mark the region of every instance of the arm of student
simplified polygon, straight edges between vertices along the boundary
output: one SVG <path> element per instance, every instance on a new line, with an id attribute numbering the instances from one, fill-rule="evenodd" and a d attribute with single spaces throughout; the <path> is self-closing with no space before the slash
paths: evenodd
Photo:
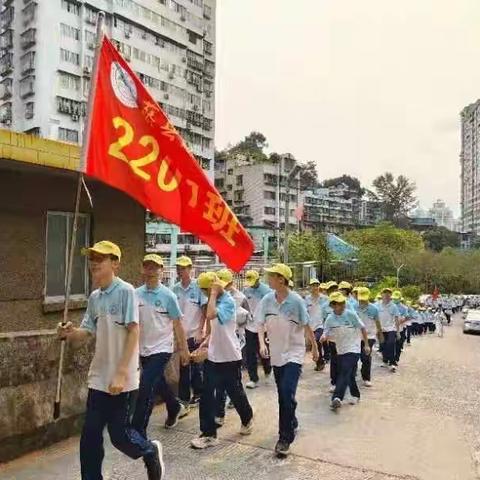
<path id="1" fill-rule="evenodd" d="M 173 325 L 174 333 L 177 343 L 179 347 L 180 360 L 182 365 L 185 366 L 190 363 L 190 355 L 189 351 L 186 337 L 184 329 L 182 324 L 180 318 L 174 318 L 173 321 Z"/>
<path id="2" fill-rule="evenodd" d="M 304 326 L 305 334 L 309 341 L 310 341 L 312 348 L 312 355 L 313 361 L 317 362 L 319 357 L 319 353 L 317 344 L 316 342 L 314 333 L 311 327 L 308 324 Z"/>
<path id="3" fill-rule="evenodd" d="M 205 336 L 205 330 L 207 335 L 211 334 L 210 333 L 210 324 L 206 319 L 206 303 L 201 306 L 202 312 L 202 314 L 200 320 L 200 324 L 198 330 L 195 335 L 195 343 L 200 344 L 203 340 Z"/>
<path id="4" fill-rule="evenodd" d="M 209 322 L 213 319 L 217 317 L 217 308 L 216 306 L 217 298 L 219 294 L 219 290 L 213 286 L 210 294 L 206 308 L 206 320 Z"/>
<path id="5" fill-rule="evenodd" d="M 268 358 L 269 354 L 268 353 L 268 349 L 265 340 L 265 329 L 263 324 L 260 324 L 258 327 L 259 350 L 259 351 L 262 358 Z"/>
<path id="6" fill-rule="evenodd" d="M 370 355 L 371 351 L 368 340 L 368 336 L 367 331 L 365 327 L 362 327 L 361 330 L 362 337 L 364 342 L 364 352 L 367 354 L 365 355 Z"/>
<path id="7" fill-rule="evenodd" d="M 125 342 L 124 350 L 115 374 L 109 386 L 109 390 L 110 394 L 115 395 L 122 393 L 126 381 L 128 370 L 128 366 L 138 346 L 139 338 L 139 327 L 138 323 L 132 322 L 127 325 L 127 336 Z"/>
<path id="8" fill-rule="evenodd" d="M 376 318 L 375 322 L 377 331 L 377 336 L 380 343 L 383 343 L 384 341 L 384 337 L 380 320 Z"/>
<path id="9" fill-rule="evenodd" d="M 72 322 L 67 322 L 64 326 L 60 322 L 57 327 L 57 334 L 61 339 L 65 339 L 75 348 L 81 345 L 93 335 L 96 333 L 96 323 L 94 320 L 94 315 L 91 302 L 89 301 L 82 321 L 79 327 L 77 328 L 73 326 Z"/>

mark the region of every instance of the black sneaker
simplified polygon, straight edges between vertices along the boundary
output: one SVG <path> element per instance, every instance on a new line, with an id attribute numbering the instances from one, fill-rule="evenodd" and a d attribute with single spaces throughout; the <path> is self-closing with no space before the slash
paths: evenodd
<path id="1" fill-rule="evenodd" d="M 196 395 L 194 395 L 189 402 L 189 406 L 192 407 L 197 407 L 200 402 L 200 396 Z"/>
<path id="2" fill-rule="evenodd" d="M 181 403 L 179 403 L 177 412 L 173 415 L 168 415 L 164 425 L 166 429 L 171 429 L 175 427 L 178 423 L 178 419 L 185 417 L 188 413 L 186 407 Z"/>
<path id="3" fill-rule="evenodd" d="M 275 452 L 278 458 L 285 458 L 288 456 L 289 452 L 289 444 L 283 441 L 279 440 L 276 445 L 275 448 Z"/>
<path id="4" fill-rule="evenodd" d="M 144 461 L 147 471 L 148 480 L 163 480 L 165 473 L 165 467 L 163 459 L 163 452 L 161 443 L 158 441 L 152 441 L 155 451 L 153 454 L 147 457 L 144 457 Z"/>

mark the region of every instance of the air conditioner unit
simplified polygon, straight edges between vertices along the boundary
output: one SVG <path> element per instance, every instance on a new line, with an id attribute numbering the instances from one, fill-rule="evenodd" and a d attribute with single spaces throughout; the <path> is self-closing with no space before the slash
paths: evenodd
<path id="1" fill-rule="evenodd" d="M 79 116 L 75 114 L 74 114 L 71 116 L 72 120 L 72 121 L 77 122 L 79 120 Z"/>
<path id="2" fill-rule="evenodd" d="M 168 100 L 169 98 L 169 94 L 167 93 L 164 94 L 164 99 Z"/>
<path id="3" fill-rule="evenodd" d="M 127 39 L 131 37 L 131 32 L 129 31 L 125 31 L 124 34 Z"/>
<path id="4" fill-rule="evenodd" d="M 183 62 L 181 63 L 186 63 L 187 62 L 187 58 L 186 57 L 182 57 L 181 61 Z"/>
<path id="5" fill-rule="evenodd" d="M 91 50 L 95 50 L 95 43 L 93 42 L 89 42 L 87 45 L 87 47 Z"/>
<path id="6" fill-rule="evenodd" d="M 193 104 L 193 109 L 194 111 L 198 111 L 199 110 L 199 106 L 195 104 L 194 106 Z"/>
<path id="7" fill-rule="evenodd" d="M 174 79 L 175 76 L 173 72 L 169 72 L 168 77 L 170 79 Z"/>
<path id="8" fill-rule="evenodd" d="M 91 71 L 89 67 L 87 66 L 85 66 L 83 70 L 84 75 L 89 76 L 91 73 Z"/>
<path id="9" fill-rule="evenodd" d="M 147 39 L 147 33 L 146 32 L 142 32 L 142 39 Z"/>
<path id="10" fill-rule="evenodd" d="M 212 96 L 212 93 L 209 91 L 206 92 L 206 97 L 209 98 Z"/>
<path id="11" fill-rule="evenodd" d="M 86 20 L 87 23 L 90 24 L 94 25 L 96 24 L 96 20 L 91 17 L 87 17 Z"/>
<path id="12" fill-rule="evenodd" d="M 186 18 L 184 14 L 183 13 L 180 17 L 180 20 L 184 22 L 186 21 Z"/>
<path id="13" fill-rule="evenodd" d="M 155 44 L 159 46 L 164 47 L 165 45 L 165 44 L 164 40 L 158 37 L 157 37 L 155 41 Z"/>

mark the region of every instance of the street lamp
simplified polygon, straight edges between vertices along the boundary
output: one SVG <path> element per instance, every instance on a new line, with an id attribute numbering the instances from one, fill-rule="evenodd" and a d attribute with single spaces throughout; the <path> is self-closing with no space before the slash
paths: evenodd
<path id="1" fill-rule="evenodd" d="M 397 269 L 396 284 L 397 290 L 399 287 L 399 275 L 402 268 L 406 266 L 405 264 L 401 264 Z"/>
<path id="2" fill-rule="evenodd" d="M 286 179 L 285 192 L 286 197 L 285 204 L 285 220 L 284 233 L 285 231 L 284 238 L 284 263 L 288 263 L 288 242 L 289 220 L 289 204 L 290 198 L 289 200 L 290 185 L 291 181 L 295 178 L 302 168 L 297 164 L 293 168 L 288 174 Z"/>

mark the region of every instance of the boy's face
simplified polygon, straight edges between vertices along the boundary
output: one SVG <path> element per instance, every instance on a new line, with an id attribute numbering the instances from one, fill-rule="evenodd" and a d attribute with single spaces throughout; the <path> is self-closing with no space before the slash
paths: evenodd
<path id="1" fill-rule="evenodd" d="M 88 256 L 89 264 L 89 269 L 94 283 L 97 284 L 110 277 L 115 274 L 119 267 L 119 260 L 113 260 L 110 255 L 105 255 L 94 252 L 90 252 Z"/>
<path id="2" fill-rule="evenodd" d="M 161 266 L 154 262 L 150 261 L 143 262 L 142 270 L 142 274 L 145 281 L 154 282 L 160 281 L 163 269 Z"/>
<path id="3" fill-rule="evenodd" d="M 191 271 L 191 267 L 189 266 L 185 267 L 179 266 L 177 266 L 177 274 L 178 278 L 182 281 L 186 281 L 190 279 Z"/>
<path id="4" fill-rule="evenodd" d="M 269 273 L 268 276 L 268 282 L 271 289 L 276 290 L 286 285 L 286 279 L 282 276 L 278 274 L 274 273 Z"/>
<path id="5" fill-rule="evenodd" d="M 312 295 L 318 295 L 320 291 L 318 284 L 314 284 L 310 286 L 310 291 Z"/>
<path id="6" fill-rule="evenodd" d="M 391 294 L 390 292 L 386 292 L 382 294 L 383 301 L 386 303 L 389 303 L 391 300 Z"/>
<path id="7" fill-rule="evenodd" d="M 331 304 L 333 310 L 336 315 L 342 315 L 345 310 L 346 304 L 344 303 L 337 303 L 335 302 Z"/>

